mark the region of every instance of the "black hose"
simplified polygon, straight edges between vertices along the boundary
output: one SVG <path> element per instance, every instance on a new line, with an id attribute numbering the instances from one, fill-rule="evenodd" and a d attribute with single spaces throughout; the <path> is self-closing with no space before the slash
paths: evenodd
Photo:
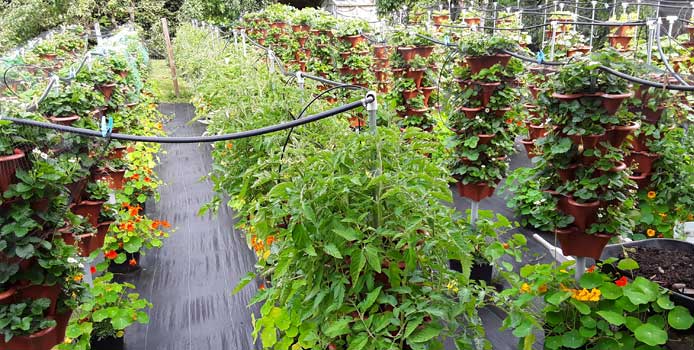
<path id="1" fill-rule="evenodd" d="M 215 142 L 246 138 L 275 132 L 306 124 L 327 118 L 359 107 L 369 103 L 373 102 L 373 98 L 367 95 L 364 99 L 350 103 L 300 119 L 293 120 L 288 122 L 257 129 L 229 134 L 206 136 L 180 137 L 163 137 L 141 136 L 116 133 L 111 134 L 111 138 L 117 140 L 141 142 L 164 143 L 196 143 Z M 1 119 L 10 121 L 16 124 L 45 128 L 87 136 L 102 138 L 102 134 L 98 131 L 67 126 L 43 122 L 27 119 L 6 117 Z"/>
<path id="2" fill-rule="evenodd" d="M 656 37 L 658 38 L 657 42 L 657 46 L 660 57 L 666 69 L 677 81 L 686 86 L 688 86 L 688 85 L 672 68 L 669 63 L 667 58 L 663 52 L 660 37 L 660 25 L 656 26 Z"/>

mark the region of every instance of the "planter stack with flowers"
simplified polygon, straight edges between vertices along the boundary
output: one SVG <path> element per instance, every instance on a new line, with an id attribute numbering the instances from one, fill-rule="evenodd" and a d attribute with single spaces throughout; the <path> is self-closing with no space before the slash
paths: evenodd
<path id="1" fill-rule="evenodd" d="M 372 65 L 372 57 L 369 40 L 362 33 L 368 32 L 369 26 L 367 21 L 354 19 L 339 22 L 335 34 L 339 41 L 340 57 L 339 71 L 340 75 L 340 81 L 365 88 L 369 88 L 374 79 L 373 74 L 370 69 Z M 359 111 L 350 112 L 349 122 L 352 128 L 362 128 L 365 124 L 365 116 L 363 112 Z"/>
<path id="2" fill-rule="evenodd" d="M 554 69 L 543 66 L 537 66 L 528 68 L 528 73 L 524 82 L 529 91 L 528 97 L 528 103 L 524 104 L 524 108 L 527 112 L 527 116 L 524 120 L 528 136 L 520 141 L 524 147 L 528 158 L 533 158 L 539 155 L 541 151 L 537 146 L 537 141 L 545 136 L 548 130 L 548 112 L 546 106 L 542 102 L 546 101 L 546 97 L 544 93 L 547 89 L 547 85 L 549 82 L 550 75 L 556 72 Z"/>
<path id="3" fill-rule="evenodd" d="M 610 27 L 610 33 L 607 38 L 610 46 L 621 52 L 625 52 L 630 51 L 631 47 L 630 47 L 636 31 L 637 26 L 631 25 L 620 25 L 615 27 Z M 637 20 L 636 12 L 628 14 L 624 13 L 618 18 L 610 18 L 612 22 L 620 21 L 621 22 L 627 22 Z"/>
<path id="4" fill-rule="evenodd" d="M 511 110 L 510 105 L 521 100 L 517 90 L 516 76 L 522 69 L 520 62 L 501 52 L 505 49 L 514 49 L 515 43 L 510 40 L 500 37 L 487 38 L 479 35 L 471 35 L 462 42 L 460 48 L 465 56 L 459 60 L 459 65 L 456 69 L 451 94 L 451 106 L 447 125 L 455 134 L 450 141 L 453 158 L 450 166 L 454 178 L 458 180 L 457 186 L 460 195 L 476 202 L 492 195 L 499 181 L 505 177 L 508 166 L 508 157 L 513 150 L 514 137 L 512 127 L 507 121 L 507 113 Z"/>
<path id="5" fill-rule="evenodd" d="M 393 101 L 399 119 L 398 124 L 401 129 L 409 127 L 416 127 L 429 132 L 433 129 L 433 119 L 431 115 L 432 107 L 430 100 L 431 95 L 435 88 L 427 77 L 430 72 L 430 63 L 434 47 L 429 42 L 415 34 L 403 30 L 394 33 L 391 39 L 392 43 L 395 48 L 390 57 L 391 69 L 393 76 L 394 85 L 388 96 L 389 100 Z"/>
<path id="6" fill-rule="evenodd" d="M 635 204 L 635 184 L 629 178 L 631 171 L 625 162 L 629 136 L 640 127 L 634 115 L 628 112 L 624 101 L 633 95 L 626 82 L 605 74 L 596 69 L 596 65 L 623 64 L 621 57 L 614 49 L 594 54 L 588 59 L 580 59 L 563 67 L 553 80 L 553 91 L 546 92 L 550 96 L 548 108 L 553 127 L 546 136 L 537 142 L 542 148 L 539 164 L 551 179 L 545 188 L 556 200 L 557 210 L 573 218 L 573 223 L 569 225 L 570 220 L 555 226 L 555 232 L 565 255 L 599 258 L 603 248 L 613 236 L 630 233 L 635 225 L 629 215 Z"/>
<path id="7" fill-rule="evenodd" d="M 388 93 L 392 82 L 391 79 L 389 59 L 391 55 L 392 48 L 386 44 L 373 46 L 373 56 L 374 56 L 372 69 L 375 76 L 377 87 L 377 91 L 381 93 Z"/>

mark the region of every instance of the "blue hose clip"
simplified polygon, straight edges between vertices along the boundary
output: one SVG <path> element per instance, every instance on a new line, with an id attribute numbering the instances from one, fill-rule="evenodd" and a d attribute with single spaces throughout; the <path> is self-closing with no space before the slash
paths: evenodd
<path id="1" fill-rule="evenodd" d="M 113 130 L 113 117 L 109 117 L 107 123 L 106 117 L 102 115 L 101 120 L 101 131 L 102 137 L 105 137 L 110 136 Z"/>
<path id="2" fill-rule="evenodd" d="M 536 59 L 538 64 L 544 63 L 543 62 L 545 58 L 545 55 L 543 51 L 538 51 L 536 55 Z"/>

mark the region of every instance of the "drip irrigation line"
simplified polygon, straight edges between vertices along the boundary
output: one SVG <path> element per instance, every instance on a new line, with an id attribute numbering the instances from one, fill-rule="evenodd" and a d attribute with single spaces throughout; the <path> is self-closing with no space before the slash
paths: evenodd
<path id="1" fill-rule="evenodd" d="M 661 40 L 657 40 L 657 48 L 661 59 L 667 71 L 679 82 L 685 86 L 689 86 L 672 68 L 669 63 L 667 58 L 664 53 L 662 49 Z M 656 26 L 656 37 L 660 38 L 660 26 Z"/>
<path id="2" fill-rule="evenodd" d="M 448 43 L 448 44 L 437 40 L 433 38 L 417 33 L 416 34 L 416 35 L 424 39 L 432 42 L 436 44 L 448 47 L 456 48 L 457 46 L 453 44 Z"/>
<path id="3" fill-rule="evenodd" d="M 302 118 L 304 114 L 311 105 L 316 101 L 329 92 L 339 89 L 346 88 L 350 85 L 341 85 L 339 86 L 334 86 L 325 90 L 321 92 L 317 95 L 307 104 L 306 104 L 297 117 L 292 119 L 298 119 Z M 278 175 L 282 170 L 282 161 L 288 144 L 292 135 L 294 128 L 290 128 L 282 148 L 278 171 Z"/>
<path id="4" fill-rule="evenodd" d="M 694 91 L 694 86 L 684 85 L 675 85 L 659 83 L 644 79 L 620 72 L 612 68 L 601 65 L 597 67 L 597 68 L 615 76 L 634 83 L 646 86 L 672 90 L 690 92 Z M 512 51 L 504 50 L 503 52 L 519 59 L 529 62 L 538 63 L 534 58 L 521 55 Z M 567 64 L 569 62 L 556 62 L 544 61 L 539 64 L 554 66 L 559 66 Z"/>
<path id="5" fill-rule="evenodd" d="M 365 98 L 350 103 L 308 116 L 308 117 L 257 129 L 228 134 L 205 136 L 181 137 L 169 137 L 143 136 L 115 133 L 110 135 L 111 139 L 117 140 L 141 142 L 180 144 L 181 143 L 207 143 L 239 139 L 262 135 L 284 130 L 324 119 L 365 105 L 374 101 L 374 97 L 368 94 Z M 103 138 L 101 132 L 93 130 L 55 124 L 20 118 L 5 117 L 0 120 L 7 120 L 16 124 L 51 129 L 90 137 Z"/>

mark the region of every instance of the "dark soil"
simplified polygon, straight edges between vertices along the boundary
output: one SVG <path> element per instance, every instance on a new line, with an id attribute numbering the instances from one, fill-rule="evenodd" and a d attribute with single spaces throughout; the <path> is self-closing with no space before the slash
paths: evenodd
<path id="1" fill-rule="evenodd" d="M 636 275 L 649 279 L 661 285 L 666 288 L 671 289 L 673 284 L 683 284 L 689 289 L 694 289 L 694 257 L 684 252 L 650 248 L 639 247 L 637 248 L 628 248 L 627 255 L 638 262 L 640 268 L 636 271 Z"/>

